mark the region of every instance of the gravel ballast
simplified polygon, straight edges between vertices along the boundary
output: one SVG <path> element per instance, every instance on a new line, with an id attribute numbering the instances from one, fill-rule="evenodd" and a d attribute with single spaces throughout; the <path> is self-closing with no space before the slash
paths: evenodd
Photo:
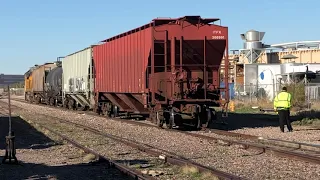
<path id="1" fill-rule="evenodd" d="M 283 139 L 284 140 L 300 142 L 316 144 L 320 144 L 320 137 L 319 133 L 320 131 L 306 126 L 293 126 L 294 130 L 293 132 L 287 132 L 283 133 L 281 132 L 279 127 L 274 127 L 254 128 L 248 128 L 240 129 L 232 131 L 233 132 L 258 136 L 261 136 L 265 138 Z"/>
<path id="2" fill-rule="evenodd" d="M 116 169 L 108 169 L 104 163 L 96 163 L 86 160 L 85 158 L 87 154 L 72 145 L 59 143 L 40 132 L 18 117 L 12 116 L 12 126 L 16 136 L 15 140 L 16 150 L 16 156 L 20 165 L 0 164 L 0 179 L 4 180 L 19 179 L 48 179 L 52 180 L 59 179 L 111 179 L 115 180 L 129 179 Z M 0 137 L 2 142 L 0 144 L 0 156 L 1 161 L 5 154 L 5 146 L 4 141 L 8 131 L 8 122 L 7 111 L 3 108 L 0 107 Z"/>
<path id="3" fill-rule="evenodd" d="M 41 114 L 37 114 L 31 113 L 24 110 L 16 109 L 14 111 L 19 113 L 20 116 L 34 127 L 48 134 L 52 135 L 52 133 L 45 129 L 39 126 L 51 128 L 50 129 L 70 138 L 80 144 L 95 151 L 113 161 L 136 170 L 156 177 L 156 179 L 166 180 L 169 179 L 176 179 L 193 180 L 195 176 L 201 177 L 205 180 L 213 179 L 217 178 L 211 174 L 207 173 L 190 172 L 183 172 L 187 169 L 192 168 L 188 166 L 184 167 L 173 165 L 166 163 L 157 156 L 150 155 L 144 152 L 126 145 L 118 142 L 114 140 L 95 133 L 89 131 L 81 127 L 76 126 L 68 123 L 59 122 L 57 118 L 48 116 Z M 55 135 L 53 136 L 60 140 L 62 139 Z"/>
<path id="4" fill-rule="evenodd" d="M 315 164 L 298 161 L 285 158 L 276 157 L 271 154 L 263 154 L 250 150 L 245 150 L 241 149 L 237 146 L 223 146 L 198 138 L 185 135 L 181 133 L 164 131 L 156 128 L 142 126 L 138 126 L 119 122 L 113 120 L 109 120 L 104 117 L 98 117 L 90 115 L 80 114 L 77 112 L 71 112 L 28 104 L 16 101 L 11 102 L 17 106 L 28 109 L 29 113 L 37 113 L 46 114 L 89 126 L 106 132 L 115 135 L 134 140 L 139 142 L 148 144 L 186 157 L 204 165 L 210 166 L 219 170 L 224 171 L 250 179 L 317 179 L 320 175 L 320 166 Z M 301 134 L 294 139 L 298 142 L 301 137 Z M 295 131 L 290 135 L 294 136 Z"/>

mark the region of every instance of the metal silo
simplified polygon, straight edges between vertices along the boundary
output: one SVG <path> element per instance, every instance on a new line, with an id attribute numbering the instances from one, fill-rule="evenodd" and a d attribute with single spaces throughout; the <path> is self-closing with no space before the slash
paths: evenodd
<path id="1" fill-rule="evenodd" d="M 252 63 L 256 63 L 257 60 L 264 49 L 264 45 L 261 41 L 263 38 L 265 34 L 265 32 L 261 32 L 254 30 L 250 30 L 243 34 L 240 35 L 242 39 L 243 40 L 245 41 L 243 47 L 245 49 L 240 50 L 242 54 L 244 54 L 250 64 Z"/>

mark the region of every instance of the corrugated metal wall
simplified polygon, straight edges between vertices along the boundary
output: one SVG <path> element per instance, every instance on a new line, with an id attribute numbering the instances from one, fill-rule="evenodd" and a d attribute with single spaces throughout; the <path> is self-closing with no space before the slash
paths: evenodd
<path id="1" fill-rule="evenodd" d="M 62 59 L 63 77 L 63 91 L 67 93 L 74 92 L 88 92 L 93 90 L 93 87 L 88 84 L 89 82 L 89 68 L 91 63 L 92 57 L 92 50 L 91 48 L 87 48 L 85 49 L 80 51 L 73 54 L 66 56 L 63 61 Z"/>
<path id="2" fill-rule="evenodd" d="M 33 76 L 32 85 L 32 91 L 34 92 L 38 92 L 43 91 L 44 75 L 44 66 L 42 66 L 32 72 L 32 78 Z"/>
<path id="3" fill-rule="evenodd" d="M 219 85 L 218 75 L 219 69 L 226 44 L 226 40 L 212 40 L 212 31 L 219 31 L 224 38 L 227 38 L 227 28 L 216 26 L 208 26 L 200 28 L 193 26 L 186 26 L 182 29 L 180 25 L 162 25 L 156 27 L 156 30 L 149 28 L 132 33 L 115 39 L 93 48 L 93 53 L 96 73 L 95 90 L 97 92 L 133 93 L 143 93 L 147 87 L 154 91 L 158 91 L 158 86 L 161 80 L 154 78 L 147 79 L 148 85 L 145 84 L 147 67 L 149 60 L 151 63 L 152 38 L 154 38 L 158 41 L 155 46 L 154 54 L 158 54 L 154 59 L 156 68 L 164 68 L 164 56 L 160 57 L 159 54 L 162 54 L 163 45 L 165 38 L 165 30 L 168 31 L 168 38 L 170 41 L 174 38 L 178 39 L 183 36 L 184 40 L 183 48 L 185 52 L 201 52 L 203 55 L 203 41 L 206 36 L 208 38 L 206 42 L 206 62 L 208 65 L 212 65 L 212 79 L 214 85 Z M 189 65 L 195 65 L 195 61 L 190 61 L 191 58 L 184 58 L 182 63 Z M 168 64 L 170 64 L 171 54 L 171 44 L 168 42 Z M 201 72 L 199 66 L 194 66 L 192 72 Z M 176 54 L 179 54 L 179 48 L 175 47 Z M 180 57 L 176 56 L 176 62 L 181 62 L 177 59 Z M 180 41 L 176 41 L 177 45 Z"/>
<path id="4" fill-rule="evenodd" d="M 151 29 L 145 29 L 120 38 L 116 40 L 94 47 L 94 60 L 96 72 L 96 78 L 95 91 L 102 92 L 110 92 L 133 93 L 142 93 L 145 89 L 145 72 L 147 67 L 148 59 L 151 47 Z"/>
<path id="5" fill-rule="evenodd" d="M 33 92 L 43 92 L 44 88 L 44 84 L 45 70 L 47 70 L 49 71 L 56 67 L 56 64 L 51 63 L 49 64 L 41 65 L 39 68 L 35 69 L 32 73 L 32 86 Z"/>

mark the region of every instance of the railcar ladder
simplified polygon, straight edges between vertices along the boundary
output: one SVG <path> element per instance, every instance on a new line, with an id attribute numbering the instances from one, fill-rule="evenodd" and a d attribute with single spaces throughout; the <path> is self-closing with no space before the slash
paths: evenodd
<path id="1" fill-rule="evenodd" d="M 164 64 L 163 69 L 164 67 L 165 76 L 165 80 L 161 79 L 160 83 L 164 82 L 164 87 L 165 91 L 167 91 L 167 78 L 168 80 L 167 74 L 168 48 L 168 31 L 166 30 L 164 31 L 160 31 L 163 32 L 164 34 L 164 40 L 156 40 L 154 36 L 154 33 L 152 36 L 153 40 L 152 47 L 151 67 L 151 72 L 152 78 L 154 78 L 154 74 L 156 66 L 155 67 L 155 62 L 156 56 L 163 56 Z M 155 53 L 154 51 L 156 44 L 160 44 L 160 47 L 163 47 L 164 50 L 163 53 Z M 155 104 L 155 92 L 152 92 L 152 104 Z M 165 92 L 165 100 L 163 101 L 159 101 L 157 102 L 167 103 L 167 94 L 169 93 Z M 155 29 L 153 29 L 153 33 L 155 31 Z M 158 34 L 159 32 L 159 31 L 157 32 Z M 157 68 L 159 67 L 158 65 Z M 160 68 L 162 67 L 161 65 Z"/>

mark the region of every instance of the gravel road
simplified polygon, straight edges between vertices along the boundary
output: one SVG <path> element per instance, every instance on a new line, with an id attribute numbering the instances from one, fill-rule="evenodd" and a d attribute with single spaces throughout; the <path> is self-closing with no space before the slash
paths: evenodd
<path id="1" fill-rule="evenodd" d="M 101 130 L 105 131 L 108 133 L 126 138 L 131 139 L 173 152 L 191 159 L 199 163 L 250 179 L 316 179 L 320 177 L 320 166 L 314 164 L 283 158 L 276 157 L 271 154 L 263 154 L 250 150 L 245 150 L 241 149 L 237 146 L 222 146 L 198 138 L 187 136 L 181 133 L 164 131 L 156 128 L 131 125 L 112 120 L 109 120 L 103 117 L 97 117 L 89 115 L 81 114 L 77 112 L 68 112 L 50 108 L 13 101 L 14 105 L 28 109 L 29 113 L 38 113 L 51 115 L 71 121 L 83 124 Z"/>

